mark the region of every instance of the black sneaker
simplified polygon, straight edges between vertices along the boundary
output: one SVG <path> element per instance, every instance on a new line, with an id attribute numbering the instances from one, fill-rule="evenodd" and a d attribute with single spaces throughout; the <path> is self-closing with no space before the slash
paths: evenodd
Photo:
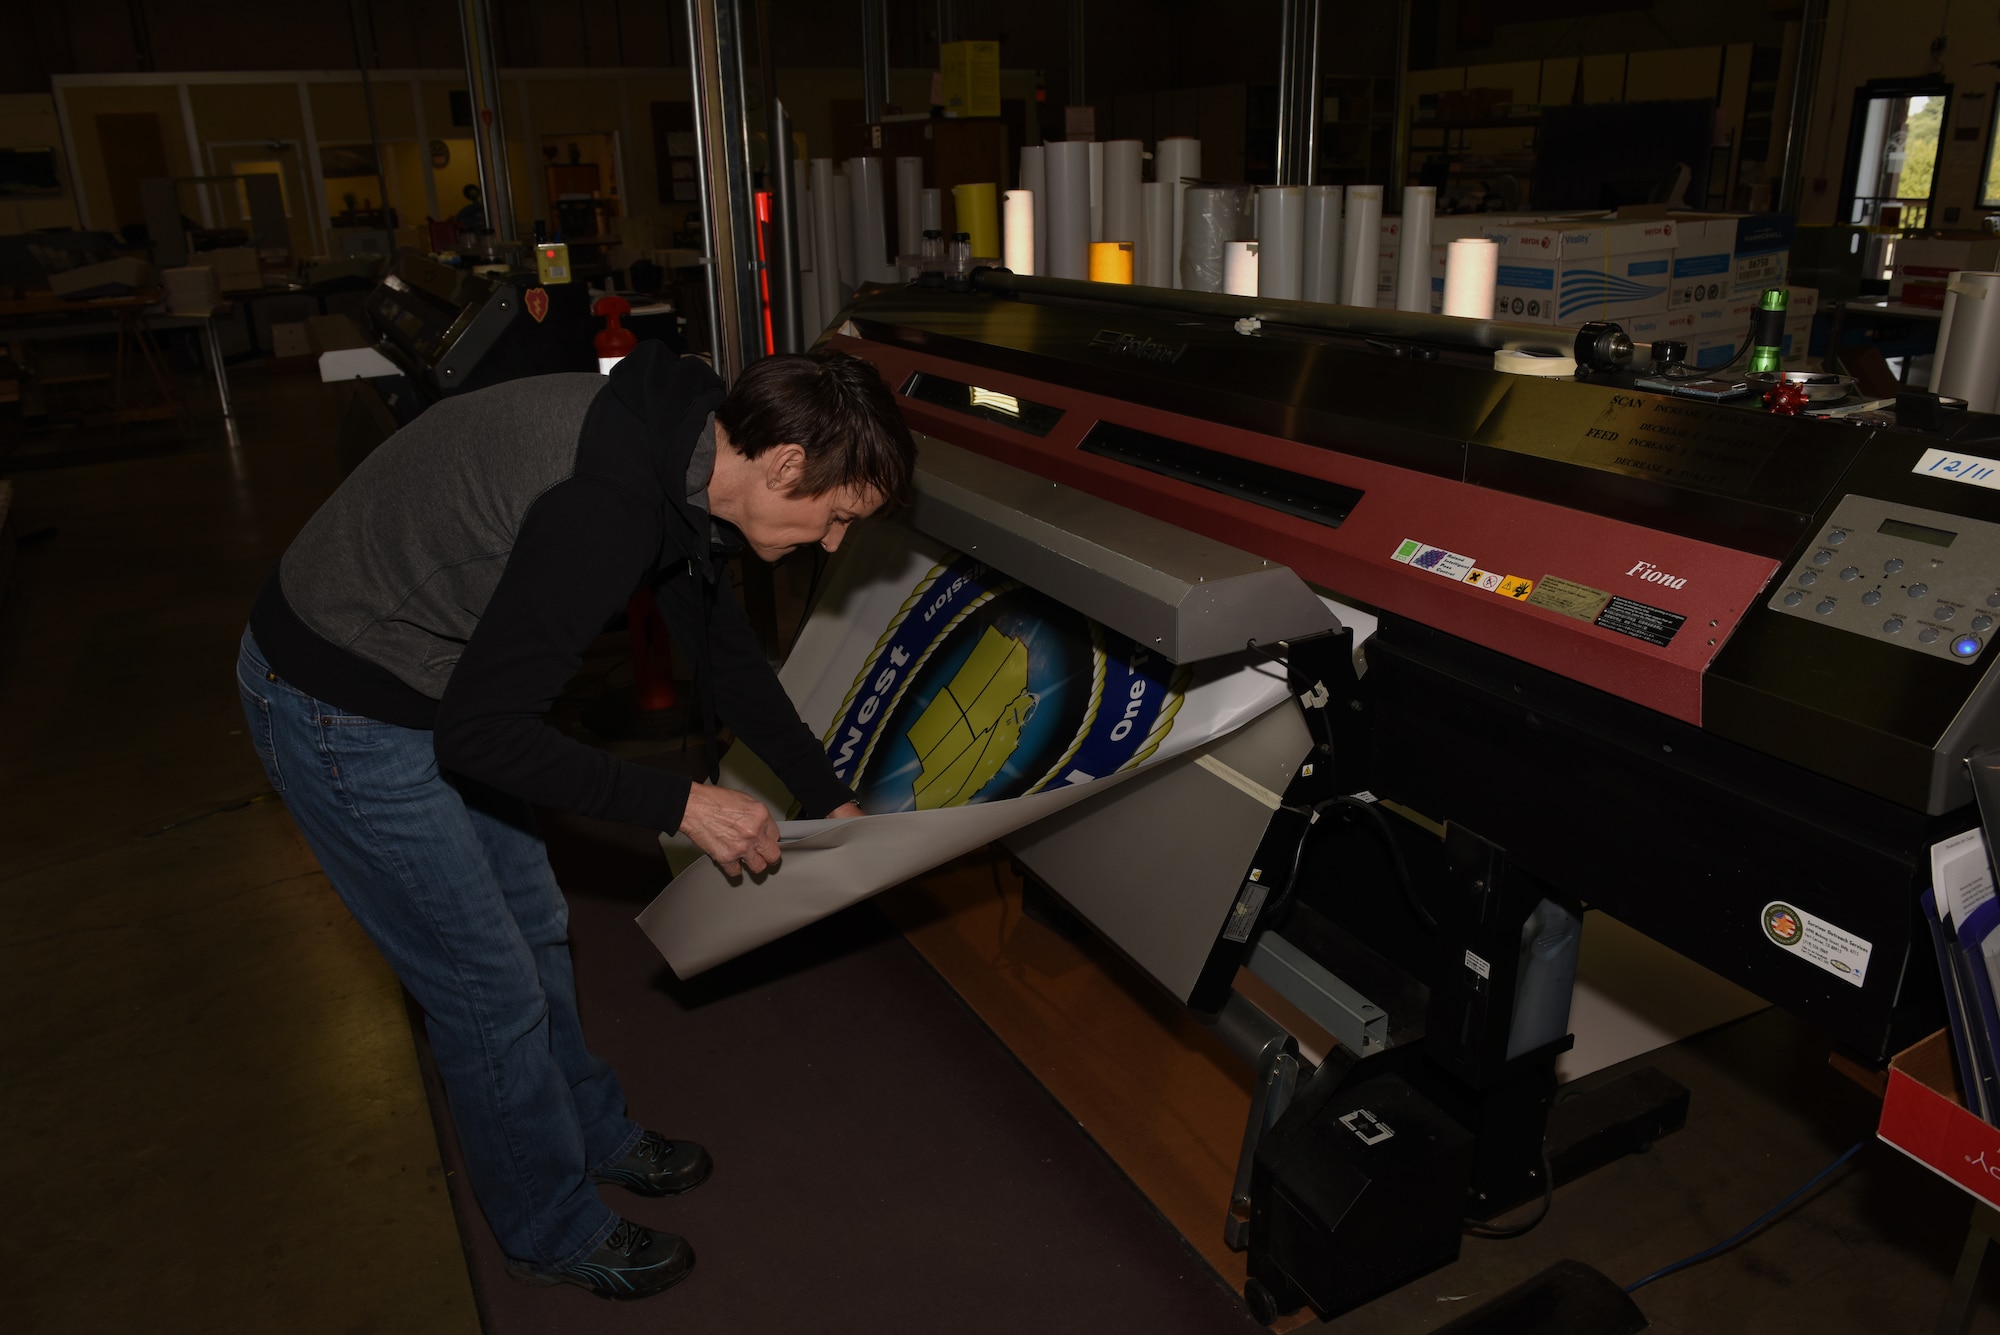
<path id="1" fill-rule="evenodd" d="M 652 1131 L 646 1131 L 631 1151 L 621 1160 L 597 1171 L 593 1176 L 597 1184 L 623 1187 L 637 1194 L 654 1197 L 678 1194 L 693 1189 L 707 1179 L 712 1170 L 712 1158 L 702 1146 L 690 1141 L 671 1141 Z"/>
<path id="2" fill-rule="evenodd" d="M 537 1285 L 575 1284 L 603 1298 L 622 1301 L 646 1297 L 671 1287 L 690 1274 L 696 1259 L 692 1248 L 681 1236 L 651 1230 L 628 1220 L 620 1219 L 605 1242 L 586 1259 L 562 1271 L 546 1272 L 510 1265 L 509 1274 L 520 1282 Z"/>

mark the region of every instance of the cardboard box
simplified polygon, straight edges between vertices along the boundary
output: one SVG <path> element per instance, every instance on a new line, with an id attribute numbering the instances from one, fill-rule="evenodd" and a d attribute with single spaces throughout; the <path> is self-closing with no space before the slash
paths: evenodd
<path id="1" fill-rule="evenodd" d="M 948 117 L 988 117 L 1001 115 L 1000 78 L 1000 47 L 997 41 L 959 41 L 941 44 L 940 50 L 944 115 Z"/>
<path id="2" fill-rule="evenodd" d="M 1738 220 L 1733 217 L 1677 217 L 1677 242 L 1673 265 L 1673 281 L 1669 296 L 1669 309 L 1695 308 L 1720 302 L 1734 294 L 1734 251 Z"/>
<path id="3" fill-rule="evenodd" d="M 1925 238 L 1908 238 L 1896 242 L 1889 300 L 1906 304 L 1941 309 L 1950 273 L 1960 271 L 1992 271 L 2000 261 L 2000 240 L 1956 240 Z"/>
<path id="4" fill-rule="evenodd" d="M 1967 1109 L 1955 1071 L 1950 1031 L 1941 1030 L 1892 1057 L 1877 1137 L 1989 1205 L 2000 1206 L 2000 1131 Z"/>
<path id="5" fill-rule="evenodd" d="M 111 260 L 76 267 L 47 275 L 49 290 L 60 296 L 128 295 L 158 285 L 158 275 L 151 264 L 136 257 L 122 256 Z"/>
<path id="6" fill-rule="evenodd" d="M 1691 355 L 1698 314 L 1692 307 L 1631 318 L 1620 322 L 1635 346 L 1633 365 L 1643 367 L 1650 359 L 1650 347 L 1655 341 L 1676 340 L 1689 344 Z"/>
<path id="7" fill-rule="evenodd" d="M 203 266 L 191 265 L 167 269 L 161 272 L 169 313 L 177 315 L 206 315 L 222 303 L 214 270 Z"/>
<path id="8" fill-rule="evenodd" d="M 188 259 L 188 264 L 209 267 L 215 271 L 218 287 L 223 293 L 262 290 L 262 274 L 257 250 L 251 246 L 192 252 Z"/>
<path id="9" fill-rule="evenodd" d="M 1533 323 L 1568 324 L 1597 319 L 1615 320 L 1667 311 L 1677 224 L 1667 218 L 1498 226 L 1486 232 L 1501 243 L 1495 318 Z"/>

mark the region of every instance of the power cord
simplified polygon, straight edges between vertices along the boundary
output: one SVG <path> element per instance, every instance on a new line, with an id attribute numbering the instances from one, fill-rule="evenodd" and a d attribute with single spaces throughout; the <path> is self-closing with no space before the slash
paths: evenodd
<path id="1" fill-rule="evenodd" d="M 1659 1269 L 1627 1286 L 1624 1291 L 1629 1294 L 1655 1281 L 1719 1255 L 1735 1247 L 1767 1226 L 1792 1205 L 1819 1185 L 1835 1171 L 1855 1156 L 1869 1141 L 1865 1139 L 1857 1142 L 1808 1181 L 1743 1229 L 1723 1241 Z"/>
<path id="2" fill-rule="evenodd" d="M 1305 848 L 1319 819 L 1334 808 L 1345 807 L 1362 812 L 1367 816 L 1390 858 L 1399 888 L 1409 908 L 1427 932 L 1434 935 L 1438 926 L 1435 918 L 1417 895 L 1413 879 L 1392 828 L 1376 803 L 1355 795 L 1341 795 L 1323 800 L 1308 807 L 1287 805 L 1283 808 L 1305 817 L 1305 824 L 1300 833 L 1286 878 L 1279 894 L 1266 909 L 1265 920 L 1275 922 L 1293 898 Z"/>

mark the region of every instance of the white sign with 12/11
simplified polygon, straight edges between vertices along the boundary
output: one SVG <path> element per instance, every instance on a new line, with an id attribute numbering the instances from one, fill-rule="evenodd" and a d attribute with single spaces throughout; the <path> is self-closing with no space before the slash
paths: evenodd
<path id="1" fill-rule="evenodd" d="M 1956 454 L 1932 448 L 1927 450 L 1910 471 L 1917 474 L 1935 476 L 2000 491 L 2000 461 L 1977 456 Z"/>

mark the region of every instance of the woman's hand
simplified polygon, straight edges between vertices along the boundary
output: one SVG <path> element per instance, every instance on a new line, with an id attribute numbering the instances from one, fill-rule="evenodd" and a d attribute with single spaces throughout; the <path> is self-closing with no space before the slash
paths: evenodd
<path id="1" fill-rule="evenodd" d="M 834 819 L 848 819 L 860 817 L 866 814 L 858 803 L 850 802 L 840 806 L 829 812 L 827 818 Z"/>
<path id="2" fill-rule="evenodd" d="M 725 876 L 734 879 L 745 870 L 758 875 L 775 866 L 780 860 L 778 829 L 764 803 L 739 791 L 704 783 L 694 783 L 679 830 L 711 857 Z"/>

